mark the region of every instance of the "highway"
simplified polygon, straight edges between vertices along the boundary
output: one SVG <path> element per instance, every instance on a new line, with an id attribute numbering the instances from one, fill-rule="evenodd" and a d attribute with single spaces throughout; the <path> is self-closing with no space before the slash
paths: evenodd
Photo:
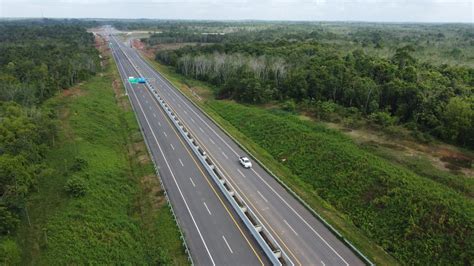
<path id="1" fill-rule="evenodd" d="M 155 164 L 159 166 L 159 174 L 176 215 L 180 227 L 184 233 L 194 264 L 199 265 L 266 265 L 270 263 L 254 239 L 247 231 L 245 227 L 226 200 L 220 193 L 200 163 L 191 152 L 169 119 L 151 96 L 145 85 L 141 84 L 132 84 L 128 82 L 128 76 L 138 76 L 133 67 L 121 51 L 120 44 L 111 39 L 111 49 L 125 88 L 134 110 Z"/>
<path id="2" fill-rule="evenodd" d="M 295 265 L 363 265 L 364 263 L 342 242 L 289 193 L 269 174 L 259 165 L 254 161 L 252 169 L 244 169 L 238 162 L 238 156 L 248 156 L 240 147 L 204 114 L 146 62 L 135 49 L 121 44 L 122 51 L 127 54 L 126 58 L 119 58 L 120 64 L 124 64 L 128 58 L 137 68 L 141 75 L 148 79 L 150 83 L 173 109 L 181 121 L 222 171 L 227 179 L 263 223 Z M 158 105 L 153 103 L 154 99 L 150 92 L 142 91 L 142 98 L 138 97 L 134 105 L 140 103 L 149 107 L 155 105 L 159 109 Z M 159 134 L 159 128 L 155 126 L 154 130 Z M 162 145 L 166 145 L 167 139 L 163 139 Z M 249 264 L 244 261 L 239 261 L 239 264 Z"/>

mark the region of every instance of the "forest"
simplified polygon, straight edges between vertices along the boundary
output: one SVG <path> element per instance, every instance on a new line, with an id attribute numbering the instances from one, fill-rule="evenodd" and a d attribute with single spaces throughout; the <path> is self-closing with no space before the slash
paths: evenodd
<path id="1" fill-rule="evenodd" d="M 0 24 L 0 183 L 0 238 L 11 235 L 15 232 L 21 217 L 25 217 L 29 214 L 25 204 L 27 195 L 36 187 L 38 178 L 51 173 L 51 169 L 44 164 L 43 160 L 45 155 L 53 144 L 57 135 L 56 110 L 41 105 L 58 92 L 90 77 L 100 70 L 98 53 L 94 46 L 94 39 L 91 33 L 86 32 L 85 28 L 73 25 L 35 25 L 20 23 L 5 22 Z"/>
<path id="2" fill-rule="evenodd" d="M 389 58 L 380 57 L 365 51 L 361 48 L 348 51 L 331 44 L 318 41 L 318 34 L 314 33 L 314 37 L 310 39 L 294 40 L 283 37 L 268 41 L 255 39 L 248 42 L 235 42 L 232 37 L 219 37 L 225 40 L 218 43 L 189 46 L 174 50 L 161 50 L 156 53 L 156 61 L 175 67 L 178 72 L 186 76 L 208 82 L 216 87 L 216 95 L 222 99 L 232 99 L 243 103 L 262 104 L 273 102 L 282 102 L 292 106 L 305 106 L 307 110 L 317 116 L 323 105 L 335 105 L 343 108 L 344 113 L 357 117 L 363 116 L 382 126 L 401 125 L 420 134 L 425 140 L 433 137 L 464 147 L 474 148 L 474 100 L 473 96 L 474 80 L 474 68 L 462 65 L 434 64 L 427 63 L 415 57 L 416 46 L 410 43 L 396 48 Z M 151 36 L 149 43 L 166 42 L 170 40 L 170 34 L 156 34 Z M 182 33 L 174 35 L 175 40 L 196 41 L 195 37 L 185 37 Z M 247 33 L 252 36 L 260 36 L 260 33 Z M 382 42 L 375 40 L 375 46 Z"/>

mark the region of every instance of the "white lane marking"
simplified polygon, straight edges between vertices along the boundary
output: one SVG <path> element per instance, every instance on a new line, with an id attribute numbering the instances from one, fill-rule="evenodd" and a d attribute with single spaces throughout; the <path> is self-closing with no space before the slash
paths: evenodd
<path id="1" fill-rule="evenodd" d="M 298 234 L 291 226 L 284 218 L 283 220 L 287 226 L 291 229 L 296 236 L 298 236 Z"/>
<path id="2" fill-rule="evenodd" d="M 183 110 L 185 114 L 188 114 L 186 110 Z"/>
<path id="3" fill-rule="evenodd" d="M 184 165 L 181 159 L 179 159 L 180 164 L 184 167 Z"/>
<path id="4" fill-rule="evenodd" d="M 229 159 L 227 155 L 222 151 L 223 152 L 221 152 L 226 159 Z"/>
<path id="5" fill-rule="evenodd" d="M 271 189 L 285 204 L 290 209 L 298 216 L 298 218 L 302 220 L 310 229 L 312 231 L 332 250 L 346 265 L 350 265 L 347 262 L 322 236 L 311 226 L 309 224 L 295 209 L 285 200 L 281 197 L 281 195 L 276 192 L 260 175 L 254 170 L 256 169 L 252 169 L 253 172 Z"/>
<path id="6" fill-rule="evenodd" d="M 260 196 L 261 197 L 263 198 L 265 202 L 268 202 L 268 200 L 263 196 L 259 190 L 257 190 L 257 192 Z"/>
<path id="7" fill-rule="evenodd" d="M 207 202 L 203 202 L 205 207 L 207 210 L 210 216 L 211 214 L 212 216 L 212 214 L 209 209 L 206 203 Z"/>
<path id="8" fill-rule="evenodd" d="M 200 127 L 199 126 L 200 131 L 204 133 L 204 130 Z"/>
<path id="9" fill-rule="evenodd" d="M 211 142 L 212 143 L 215 145 L 215 143 L 210 137 L 209 139 Z"/>
<path id="10" fill-rule="evenodd" d="M 174 146 L 170 143 L 171 148 L 174 150 L 175 150 Z"/>
<path id="11" fill-rule="evenodd" d="M 156 114 L 154 112 L 153 114 L 154 118 L 156 118 Z"/>
<path id="12" fill-rule="evenodd" d="M 161 128 L 161 123 L 159 122 L 158 123 L 158 124 Z"/>
<path id="13" fill-rule="evenodd" d="M 147 65 L 148 68 L 154 71 L 154 74 L 164 83 L 166 87 L 168 87 L 171 92 L 177 96 L 185 106 L 189 108 L 189 110 L 197 116 L 210 130 L 238 157 L 238 153 L 215 131 L 193 108 L 191 108 L 185 100 L 181 98 L 175 90 L 166 82 L 163 79 L 154 69 Z M 282 196 L 275 191 L 273 187 L 271 187 L 253 168 L 252 170 L 277 196 L 279 198 L 298 216 L 298 218 L 302 220 L 304 224 L 320 238 L 346 265 L 349 265 L 345 259 L 320 235 L 314 228 L 310 226 L 308 222 L 282 198 Z M 190 118 L 194 124 L 195 123 L 194 119 Z M 169 92 L 166 93 L 169 95 Z"/>
<path id="14" fill-rule="evenodd" d="M 239 170 L 241 169 L 237 169 L 237 171 L 241 174 L 239 175 L 243 175 L 241 176 L 245 178 L 247 177 Z"/>
<path id="15" fill-rule="evenodd" d="M 153 107 L 149 106 L 149 110 L 152 110 L 152 108 Z"/>
<path id="16" fill-rule="evenodd" d="M 195 183 L 193 182 L 192 178 L 189 178 L 193 186 L 194 187 L 195 187 Z"/>
<path id="17" fill-rule="evenodd" d="M 156 143 L 172 176 L 178 190 L 185 204 L 187 210 L 190 215 L 195 226 L 207 252 L 213 265 L 215 265 L 215 263 L 211 254 L 204 239 L 198 226 L 191 211 L 185 198 L 181 190 L 173 172 L 159 144 L 155 134 L 141 105 L 134 91 L 133 93 L 134 97 L 135 97 L 140 108 L 144 116 L 145 120 L 149 127 Z"/>
<path id="18" fill-rule="evenodd" d="M 166 132 L 163 131 L 164 136 L 167 137 L 167 136 Z"/>
<path id="19" fill-rule="evenodd" d="M 322 266 L 325 266 L 325 264 L 321 259 Z"/>
<path id="20" fill-rule="evenodd" d="M 145 103 L 148 104 L 148 100 L 145 100 Z"/>
<path id="21" fill-rule="evenodd" d="M 179 103 L 176 105 L 179 105 L 177 106 L 181 108 L 181 106 Z"/>
<path id="22" fill-rule="evenodd" d="M 224 236 L 222 236 L 222 237 L 228 248 L 231 253 L 233 254 L 233 250 L 231 248 L 229 244 Z"/>

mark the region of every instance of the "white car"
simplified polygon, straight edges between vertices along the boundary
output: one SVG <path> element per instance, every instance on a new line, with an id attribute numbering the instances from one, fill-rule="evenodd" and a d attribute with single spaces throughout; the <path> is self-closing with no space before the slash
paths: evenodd
<path id="1" fill-rule="evenodd" d="M 250 160 L 246 157 L 242 157 L 244 156 L 240 157 L 239 156 L 239 161 L 241 165 L 245 168 L 251 168 L 252 166 L 252 164 Z"/>

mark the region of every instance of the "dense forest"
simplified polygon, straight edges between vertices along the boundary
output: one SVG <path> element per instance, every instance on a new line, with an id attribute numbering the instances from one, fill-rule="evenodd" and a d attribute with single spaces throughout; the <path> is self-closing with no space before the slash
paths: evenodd
<path id="1" fill-rule="evenodd" d="M 359 49 L 349 52 L 345 52 L 330 45 L 313 41 L 291 41 L 282 39 L 271 42 L 233 42 L 207 45 L 189 46 L 176 50 L 159 51 L 156 55 L 157 61 L 173 66 L 184 75 L 208 82 L 216 86 L 218 97 L 232 99 L 246 103 L 260 104 L 276 101 L 307 106 L 308 110 L 317 114 L 319 109 L 334 105 L 345 107 L 345 112 L 358 116 L 365 116 L 382 125 L 399 124 L 411 129 L 466 147 L 474 147 L 474 99 L 473 95 L 474 81 L 474 69 L 465 66 L 435 65 L 421 62 L 413 56 L 414 47 L 410 45 L 399 47 L 390 58 L 382 58 L 370 55 Z"/>
<path id="2" fill-rule="evenodd" d="M 81 27 L 72 25 L 33 25 L 22 22 L 16 23 L 0 23 L 0 182 L 0 238 L 13 234 L 19 222 L 21 217 L 27 217 L 28 211 L 25 207 L 25 200 L 29 192 L 35 189 L 38 177 L 50 174 L 51 170 L 42 162 L 45 154 L 53 143 L 57 132 L 56 125 L 56 112 L 43 106 L 42 103 L 63 89 L 71 86 L 93 75 L 100 70 L 98 53 L 94 46 L 94 36 Z"/>

